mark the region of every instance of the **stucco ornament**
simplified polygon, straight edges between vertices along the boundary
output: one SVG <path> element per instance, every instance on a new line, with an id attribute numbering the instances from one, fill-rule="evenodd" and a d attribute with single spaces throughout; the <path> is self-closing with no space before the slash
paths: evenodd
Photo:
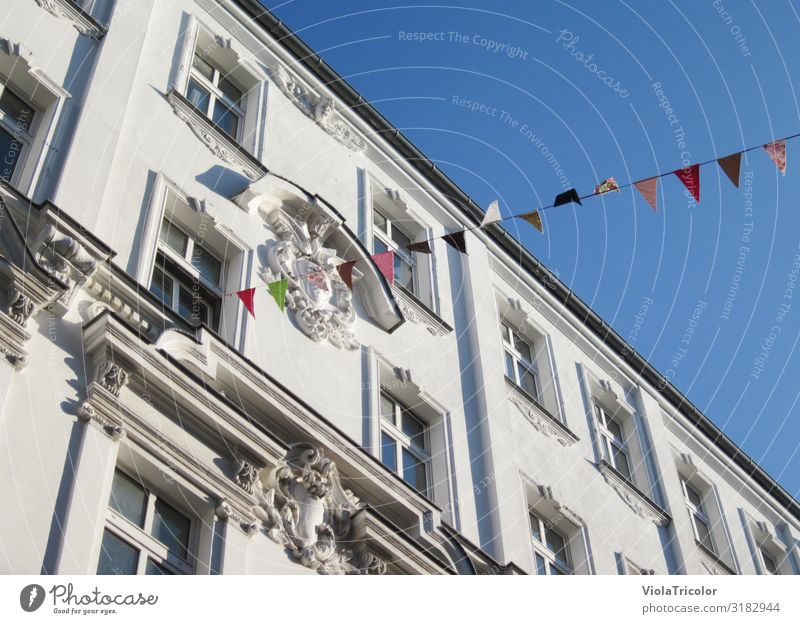
<path id="1" fill-rule="evenodd" d="M 385 570 L 385 564 L 367 553 L 354 554 L 352 548 L 343 546 L 342 542 L 351 538 L 352 518 L 361 508 L 358 499 L 341 485 L 335 463 L 324 456 L 321 450 L 308 443 L 300 443 L 290 448 L 272 476 L 269 486 L 256 487 L 254 493 L 258 503 L 254 511 L 270 538 L 287 549 L 295 560 L 309 568 L 326 574 L 380 574 Z"/>
<path id="2" fill-rule="evenodd" d="M 9 293 L 8 302 L 8 314 L 15 322 L 24 327 L 34 312 L 35 306 L 32 300 L 19 289 L 15 283 Z"/>
<path id="3" fill-rule="evenodd" d="M 315 93 L 282 65 L 276 63 L 271 69 L 271 76 L 281 90 L 301 111 L 335 139 L 352 151 L 360 153 L 365 151 L 367 146 L 366 142 L 342 117 L 336 110 L 334 100 L 327 96 L 321 96 Z"/>
<path id="4" fill-rule="evenodd" d="M 97 371 L 97 382 L 104 388 L 110 392 L 116 397 L 119 397 L 122 387 L 127 383 L 128 375 L 126 371 L 110 360 L 104 360 L 99 365 Z"/>
<path id="5" fill-rule="evenodd" d="M 272 274 L 288 280 L 286 306 L 293 314 L 300 329 L 314 341 L 329 341 L 339 348 L 352 350 L 360 346 L 354 335 L 356 315 L 352 300 L 352 293 L 339 275 L 337 266 L 342 262 L 335 249 L 324 247 L 322 241 L 333 223 L 328 217 L 306 210 L 294 217 L 281 210 L 276 210 L 266 217 L 278 240 L 267 253 L 269 267 Z"/>

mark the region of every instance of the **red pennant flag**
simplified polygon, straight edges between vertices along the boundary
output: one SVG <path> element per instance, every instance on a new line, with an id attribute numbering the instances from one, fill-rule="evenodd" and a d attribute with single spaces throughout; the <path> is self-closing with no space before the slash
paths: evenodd
<path id="1" fill-rule="evenodd" d="M 693 196 L 698 203 L 700 202 L 700 187 L 699 164 L 695 164 L 673 172 L 678 177 Z"/>
<path id="2" fill-rule="evenodd" d="M 466 248 L 465 235 L 465 231 L 460 231 L 444 235 L 442 238 L 447 244 L 453 247 L 462 253 L 467 254 Z"/>
<path id="3" fill-rule="evenodd" d="M 657 212 L 657 195 L 658 177 L 651 178 L 633 183 L 635 187 L 652 208 L 654 212 Z"/>
<path id="4" fill-rule="evenodd" d="M 732 183 L 738 188 L 739 184 L 741 160 L 741 152 L 717 159 L 717 161 L 720 167 L 725 173 Z"/>
<path id="5" fill-rule="evenodd" d="M 349 261 L 338 265 L 337 269 L 340 277 L 350 290 L 354 289 L 353 288 L 352 279 L 352 275 L 354 267 L 356 261 Z"/>
<path id="6" fill-rule="evenodd" d="M 390 284 L 394 284 L 394 252 L 390 250 L 390 251 L 374 254 L 371 257 L 373 261 L 383 275 Z"/>
<path id="7" fill-rule="evenodd" d="M 785 175 L 787 162 L 786 149 L 786 141 L 782 139 L 771 143 L 766 144 L 763 146 L 765 150 L 780 171 L 782 175 Z"/>
<path id="8" fill-rule="evenodd" d="M 254 307 L 254 296 L 256 289 L 254 288 L 250 288 L 236 292 L 236 294 L 242 302 L 245 307 L 250 314 L 255 318 Z"/>

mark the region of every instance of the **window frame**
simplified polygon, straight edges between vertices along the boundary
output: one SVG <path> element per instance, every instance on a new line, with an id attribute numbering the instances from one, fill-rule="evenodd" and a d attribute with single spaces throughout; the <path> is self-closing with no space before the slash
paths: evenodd
<path id="1" fill-rule="evenodd" d="M 759 545 L 758 550 L 760 560 L 763 574 L 776 576 L 781 574 L 781 570 L 779 560 L 773 553 L 768 551 L 763 545 Z M 774 570 L 769 570 L 767 564 L 767 560 L 771 561 Z"/>
<path id="2" fill-rule="evenodd" d="M 554 567 L 558 575 L 574 575 L 574 569 L 569 544 L 570 538 L 552 526 L 550 522 L 544 520 L 539 512 L 529 506 L 528 513 L 529 526 L 534 556 L 534 569 L 536 574 L 540 576 L 540 569 L 537 557 L 542 559 L 546 575 L 551 575 Z M 547 532 L 555 533 L 563 542 L 564 561 L 560 560 L 555 552 L 547 546 Z M 544 539 L 537 538 L 533 523 L 537 523 L 538 533 Z"/>
<path id="3" fill-rule="evenodd" d="M 102 558 L 102 540 L 106 530 L 137 551 L 136 575 L 144 575 L 149 560 L 164 568 L 172 575 L 191 575 L 196 573 L 197 559 L 198 519 L 192 514 L 187 513 L 170 499 L 133 477 L 125 470 L 117 466 L 114 470 L 135 483 L 143 490 L 146 498 L 143 523 L 141 527 L 122 515 L 111 507 L 111 497 L 114 489 L 110 491 L 102 533 L 100 550 Z M 152 534 L 153 523 L 155 516 L 155 504 L 160 500 L 189 521 L 189 537 L 187 541 L 187 555 L 186 559 L 168 551 L 167 547 Z"/>
<path id="4" fill-rule="evenodd" d="M 241 145 L 246 111 L 247 90 L 242 88 L 231 75 L 231 72 L 226 72 L 207 54 L 203 54 L 198 44 L 200 42 L 195 41 L 191 56 L 190 65 L 185 85 L 184 94 L 187 100 L 217 128 L 237 143 Z M 221 101 L 224 106 L 237 117 L 236 136 L 230 134 L 214 121 L 213 116 L 217 100 Z M 194 105 L 189 98 L 190 85 L 192 81 L 199 82 L 199 86 L 208 92 L 208 101 L 206 110 Z M 224 79 L 231 83 L 241 93 L 240 102 L 235 102 L 226 95 L 219 86 L 219 82 Z M 195 58 L 199 58 L 212 68 L 212 77 L 210 81 L 195 65 Z"/>
<path id="5" fill-rule="evenodd" d="M 505 319 L 500 320 L 503 347 L 505 376 L 519 389 L 534 399 L 536 403 L 543 406 L 542 387 L 540 374 L 535 355 L 535 344 Z M 523 387 L 519 370 L 520 365 L 532 376 L 534 384 L 534 394 Z M 526 345 L 531 355 L 530 362 L 526 360 L 514 343 L 515 339 Z M 509 376 L 508 357 L 513 363 L 512 370 L 514 377 Z"/>
<path id="6" fill-rule="evenodd" d="M 430 432 L 431 424 L 416 414 L 402 402 L 397 399 L 381 386 L 378 407 L 380 422 L 380 460 L 386 467 L 390 468 L 383 458 L 384 449 L 383 434 L 389 437 L 395 442 L 395 469 L 393 473 L 397 475 L 411 487 L 428 499 L 432 500 L 432 462 Z M 402 458 L 403 450 L 407 451 L 425 467 L 425 491 L 422 491 L 407 481 L 403 476 L 404 468 Z M 409 416 L 423 426 L 423 437 L 424 447 L 419 447 L 402 429 L 402 421 L 405 416 Z M 394 418 L 394 422 L 388 420 L 384 415 L 381 403 L 384 398 L 391 402 Z"/>
<path id="7" fill-rule="evenodd" d="M 631 483 L 635 484 L 634 471 L 631 452 L 625 438 L 625 424 L 613 415 L 604 407 L 596 403 L 594 404 L 595 412 L 602 451 L 605 461 Z M 627 471 L 621 471 L 615 450 L 623 454 L 627 465 Z M 609 421 L 614 422 L 620 433 L 619 439 L 608 426 Z"/>
<path id="8" fill-rule="evenodd" d="M 706 496 L 693 485 L 689 483 L 687 479 L 680 478 L 683 494 L 685 504 L 689 513 L 695 541 L 714 555 L 720 557 L 719 550 L 714 535 L 713 526 L 710 517 L 704 508 L 704 504 Z M 698 528 L 696 523 L 698 519 L 706 526 L 710 547 L 702 541 Z M 689 493 L 689 489 L 693 492 L 699 500 L 699 504 L 692 503 Z"/>
<path id="9" fill-rule="evenodd" d="M 411 289 L 398 282 L 395 274 L 395 284 L 419 299 L 420 294 L 419 269 L 416 257 L 416 253 L 403 248 L 393 239 L 393 233 L 395 229 L 412 243 L 414 239 L 402 226 L 395 225 L 398 220 L 392 217 L 374 203 L 373 199 L 372 206 L 373 244 L 373 253 L 381 253 L 376 248 L 377 243 L 383 244 L 387 251 L 393 251 L 397 260 L 411 268 Z M 378 213 L 386 225 L 386 232 L 378 226 L 375 217 Z"/>
<path id="10" fill-rule="evenodd" d="M 41 108 L 15 86 L 7 76 L 0 74 L 0 98 L 4 91 L 8 90 L 25 105 L 33 111 L 31 122 L 25 130 L 20 130 L 13 118 L 9 122 L 9 117 L 0 108 L 0 128 L 11 136 L 13 142 L 15 140 L 22 144 L 14 166 L 14 170 L 8 180 L 11 185 L 16 184 L 24 171 L 29 153 L 35 141 L 35 137 L 39 123 L 44 113 Z M 5 164 L 3 159 L 1 164 Z"/>

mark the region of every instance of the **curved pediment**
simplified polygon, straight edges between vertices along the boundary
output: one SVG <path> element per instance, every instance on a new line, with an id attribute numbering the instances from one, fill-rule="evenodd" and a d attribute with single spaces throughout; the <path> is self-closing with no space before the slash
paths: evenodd
<path id="1" fill-rule="evenodd" d="M 286 305 L 294 314 L 300 328 L 315 341 L 328 340 L 338 347 L 353 349 L 360 343 L 355 336 L 356 314 L 352 299 L 355 294 L 372 322 L 390 333 L 405 321 L 394 298 L 390 286 L 355 233 L 346 225 L 344 217 L 322 198 L 277 175 L 267 174 L 234 198 L 237 205 L 250 214 L 261 214 L 275 238 L 267 242 L 262 276 L 267 282 L 286 278 L 288 282 Z M 352 294 L 339 273 L 338 266 L 348 262 L 354 262 L 352 274 Z"/>

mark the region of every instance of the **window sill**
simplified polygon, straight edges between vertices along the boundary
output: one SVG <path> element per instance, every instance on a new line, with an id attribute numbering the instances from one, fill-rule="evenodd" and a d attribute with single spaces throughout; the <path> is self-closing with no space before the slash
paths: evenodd
<path id="1" fill-rule="evenodd" d="M 658 526 L 667 526 L 671 520 L 669 514 L 653 501 L 622 474 L 605 460 L 601 460 L 596 466 L 605 480 L 630 507 L 641 517 L 651 521 Z"/>
<path id="2" fill-rule="evenodd" d="M 393 285 L 392 290 L 399 307 L 404 318 L 413 322 L 426 328 L 429 333 L 435 336 L 443 336 L 453 331 L 452 327 L 431 310 L 413 294 L 401 286 Z"/>
<path id="3" fill-rule="evenodd" d="M 83 35 L 88 36 L 98 41 L 102 39 L 107 30 L 72 0 L 35 0 L 38 5 L 56 17 L 66 19 L 71 22 L 78 32 Z"/>
<path id="4" fill-rule="evenodd" d="M 258 179 L 268 173 L 267 168 L 254 156 L 209 120 L 207 116 L 194 107 L 185 97 L 174 89 L 170 89 L 166 96 L 176 115 L 188 125 L 197 136 L 215 156 L 236 167 L 249 179 L 253 181 Z"/>
<path id="5" fill-rule="evenodd" d="M 714 552 L 710 550 L 700 542 L 695 539 L 695 542 L 698 548 L 701 563 L 708 573 L 712 575 L 734 575 L 737 573 L 717 556 Z"/>
<path id="6" fill-rule="evenodd" d="M 505 377 L 506 385 L 510 393 L 508 398 L 524 415 L 537 431 L 556 440 L 563 446 L 570 446 L 580 439 L 565 425 L 547 410 L 533 397 L 520 388 L 509 378 Z"/>

